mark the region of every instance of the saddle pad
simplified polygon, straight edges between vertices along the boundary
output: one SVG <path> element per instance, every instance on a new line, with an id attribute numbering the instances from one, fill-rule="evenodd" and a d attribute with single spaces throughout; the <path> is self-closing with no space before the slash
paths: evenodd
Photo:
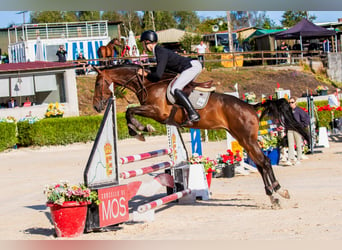
<path id="1" fill-rule="evenodd" d="M 203 109 L 207 104 L 208 100 L 210 96 L 210 92 L 206 92 L 200 91 L 195 89 L 195 90 L 192 91 L 188 97 L 189 100 L 195 109 Z M 171 85 L 170 83 L 167 89 L 167 99 L 173 104 L 175 104 L 175 100 L 173 95 L 171 93 Z"/>

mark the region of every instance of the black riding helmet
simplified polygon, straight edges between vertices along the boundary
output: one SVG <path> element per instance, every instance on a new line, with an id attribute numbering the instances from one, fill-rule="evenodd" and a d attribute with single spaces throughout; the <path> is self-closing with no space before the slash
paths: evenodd
<path id="1" fill-rule="evenodd" d="M 154 43 L 158 41 L 158 37 L 156 33 L 152 30 L 147 30 L 142 33 L 140 38 L 140 42 L 146 41 L 150 41 L 150 42 Z"/>

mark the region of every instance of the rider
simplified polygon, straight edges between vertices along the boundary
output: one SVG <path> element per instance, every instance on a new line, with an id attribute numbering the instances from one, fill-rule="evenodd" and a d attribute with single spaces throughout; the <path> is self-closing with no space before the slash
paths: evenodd
<path id="1" fill-rule="evenodd" d="M 202 70 L 202 65 L 198 60 L 182 56 L 166 48 L 157 45 L 158 37 L 156 33 L 152 30 L 147 30 L 142 33 L 140 39 L 143 45 L 144 49 L 154 53 L 157 63 L 156 70 L 155 72 L 147 73 L 145 70 L 144 75 L 151 81 L 156 82 L 160 80 L 165 70 L 167 69 L 180 74 L 174 83 L 171 89 L 171 94 L 175 96 L 176 103 L 182 106 L 187 110 L 188 116 L 188 123 L 196 122 L 199 121 L 200 117 L 196 110 L 194 108 L 189 100 L 182 90 L 189 83 L 199 75 Z M 142 75 L 142 71 L 141 69 L 137 72 Z"/>

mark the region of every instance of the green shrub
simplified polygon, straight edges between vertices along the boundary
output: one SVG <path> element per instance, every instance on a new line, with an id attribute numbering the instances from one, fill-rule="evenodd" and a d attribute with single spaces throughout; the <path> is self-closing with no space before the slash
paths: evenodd
<path id="1" fill-rule="evenodd" d="M 12 147 L 16 145 L 17 140 L 16 133 L 16 124 L 14 123 L 0 122 L 0 152 L 4 150 Z"/>

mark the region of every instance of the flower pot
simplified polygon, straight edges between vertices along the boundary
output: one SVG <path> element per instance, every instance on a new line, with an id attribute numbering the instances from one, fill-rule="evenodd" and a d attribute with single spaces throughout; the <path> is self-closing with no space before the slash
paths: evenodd
<path id="1" fill-rule="evenodd" d="M 225 168 L 224 166 L 222 170 L 223 172 L 223 176 L 227 178 L 231 178 L 235 176 L 235 167 L 236 166 L 232 165 L 225 164 Z"/>
<path id="2" fill-rule="evenodd" d="M 57 237 L 76 237 L 82 234 L 84 230 L 85 226 L 87 211 L 88 202 L 83 202 L 79 203 L 74 201 L 68 201 L 60 205 L 52 203 L 47 203 L 47 206 L 50 207 L 51 215 Z"/>
<path id="3" fill-rule="evenodd" d="M 319 92 L 318 90 L 318 95 L 323 96 L 327 95 L 327 90 L 320 90 Z"/>

